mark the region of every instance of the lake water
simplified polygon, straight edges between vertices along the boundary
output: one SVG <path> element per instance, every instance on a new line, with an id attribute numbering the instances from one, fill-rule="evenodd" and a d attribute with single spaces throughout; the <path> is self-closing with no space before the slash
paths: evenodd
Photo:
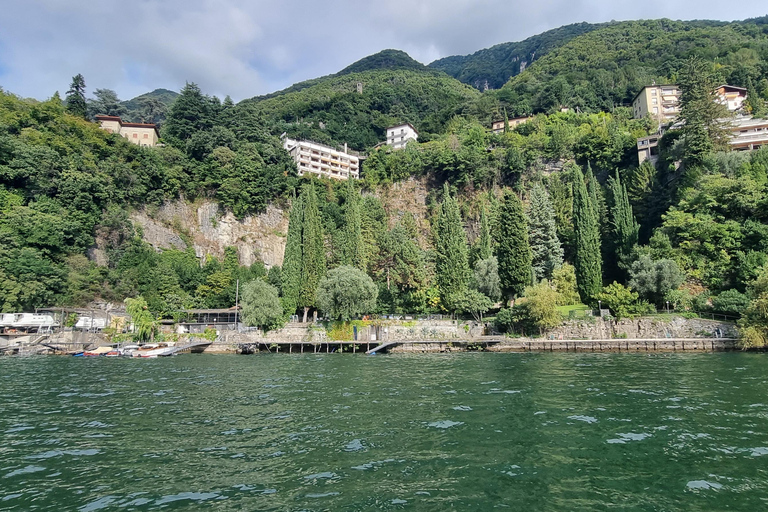
<path id="1" fill-rule="evenodd" d="M 477 511 L 499 509 L 529 511 L 610 510 L 768 510 L 768 356 L 764 354 L 462 354 L 446 355 L 272 355 L 238 356 L 188 355 L 152 360 L 56 357 L 0 358 L 0 510 L 216 510 L 345 511 L 360 510 Z"/>

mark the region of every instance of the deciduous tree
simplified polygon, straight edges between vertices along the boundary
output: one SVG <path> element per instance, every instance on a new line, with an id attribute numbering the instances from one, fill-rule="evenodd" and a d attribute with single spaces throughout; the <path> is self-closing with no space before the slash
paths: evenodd
<path id="1" fill-rule="evenodd" d="M 347 321 L 364 314 L 372 312 L 375 308 L 378 289 L 369 276 L 359 269 L 349 266 L 343 265 L 329 271 L 327 275 L 320 281 L 317 291 L 317 304 L 320 309 L 328 314 L 334 320 Z"/>

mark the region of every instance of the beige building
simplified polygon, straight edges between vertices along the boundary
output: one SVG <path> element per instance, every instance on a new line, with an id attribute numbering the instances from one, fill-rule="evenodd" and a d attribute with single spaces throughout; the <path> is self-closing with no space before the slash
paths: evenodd
<path id="1" fill-rule="evenodd" d="M 531 115 L 526 117 L 519 117 L 507 120 L 509 130 L 512 129 L 519 125 L 525 123 L 529 121 L 534 118 Z M 501 120 L 492 122 L 492 132 L 496 134 L 503 133 L 504 131 L 504 120 Z"/>
<path id="2" fill-rule="evenodd" d="M 156 124 L 133 123 L 123 122 L 119 116 L 112 116 L 98 115 L 94 117 L 100 124 L 101 128 L 110 133 L 115 133 L 124 137 L 134 144 L 153 147 L 158 143 L 159 135 Z"/>
<path id="3" fill-rule="evenodd" d="M 297 140 L 283 137 L 283 146 L 289 153 L 296 163 L 299 175 L 310 173 L 323 177 L 345 180 L 350 178 L 359 179 L 360 155 L 350 151 L 345 146 L 343 151 L 313 142 Z"/>
<path id="4" fill-rule="evenodd" d="M 418 133 L 412 125 L 407 123 L 386 128 L 386 133 L 387 137 L 386 144 L 390 146 L 394 149 L 399 149 L 404 148 L 409 140 L 418 140 Z"/>
<path id="5" fill-rule="evenodd" d="M 632 103 L 633 112 L 636 119 L 640 119 L 649 115 L 660 124 L 666 124 L 674 121 L 680 112 L 680 97 L 681 91 L 677 85 L 653 85 L 645 87 L 637 94 Z"/>

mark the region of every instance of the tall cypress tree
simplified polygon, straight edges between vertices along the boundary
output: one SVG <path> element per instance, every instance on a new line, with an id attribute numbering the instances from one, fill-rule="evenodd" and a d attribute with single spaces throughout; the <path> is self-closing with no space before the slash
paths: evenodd
<path id="1" fill-rule="evenodd" d="M 580 168 L 574 169 L 573 185 L 574 201 L 573 208 L 575 240 L 576 244 L 575 267 L 578 291 L 581 299 L 584 303 L 591 304 L 596 296 L 602 290 L 602 269 L 600 235 L 597 215 L 595 183 L 590 187 L 593 191 L 588 191 L 588 187 Z M 588 177 L 594 178 L 588 169 Z"/>
<path id="2" fill-rule="evenodd" d="M 496 250 L 502 293 L 507 297 L 511 299 L 523 293 L 525 287 L 531 284 L 532 278 L 532 254 L 529 242 L 527 223 L 521 201 L 513 191 L 507 191 L 499 211 L 497 226 L 497 241 Z"/>
<path id="3" fill-rule="evenodd" d="M 301 283 L 302 261 L 303 256 L 302 245 L 303 204 L 301 196 L 294 199 L 290 213 L 284 260 L 281 272 L 281 284 L 283 309 L 286 314 L 291 315 L 295 313 L 298 306 Z"/>
<path id="4" fill-rule="evenodd" d="M 486 209 L 483 205 L 480 216 L 480 232 L 472 249 L 472 264 L 473 266 L 479 261 L 485 260 L 493 255 L 492 243 L 490 225 Z"/>
<path id="5" fill-rule="evenodd" d="M 78 117 L 87 118 L 87 103 L 85 97 L 85 89 L 86 87 L 84 78 L 81 73 L 73 77 L 70 87 L 66 94 L 66 110 L 73 115 Z"/>
<path id="6" fill-rule="evenodd" d="M 347 199 L 344 217 L 344 245 L 342 253 L 343 264 L 353 266 L 364 271 L 366 270 L 366 257 L 364 247 L 362 232 L 362 223 L 360 207 L 360 197 L 354 186 L 353 180 L 347 180 Z"/>
<path id="7" fill-rule="evenodd" d="M 610 221 L 612 247 L 616 261 L 619 267 L 626 267 L 627 259 L 634 245 L 638 243 L 639 226 L 635 219 L 629 199 L 626 187 L 621 181 L 618 171 L 615 176 L 608 179 L 608 186 L 611 198 Z"/>
<path id="8" fill-rule="evenodd" d="M 304 308 L 303 322 L 306 322 L 309 310 L 316 305 L 316 293 L 319 282 L 325 275 L 326 265 L 323 233 L 314 185 L 310 182 L 302 191 L 304 209 L 302 227 L 302 260 L 301 283 L 299 295 L 298 306 Z"/>
<path id="9" fill-rule="evenodd" d="M 529 238 L 532 254 L 532 265 L 534 274 L 537 279 L 551 279 L 553 270 L 562 266 L 564 252 L 557 235 L 557 229 L 554 208 L 547 192 L 543 185 L 537 183 L 533 188 L 530 195 L 530 207 L 528 216 L 529 222 Z"/>
<path id="10" fill-rule="evenodd" d="M 443 301 L 450 301 L 452 296 L 467 287 L 471 275 L 468 262 L 468 247 L 466 234 L 463 227 L 460 211 L 457 201 L 451 197 L 447 182 L 443 190 L 443 200 L 438 209 L 435 232 L 436 268 L 436 280 Z"/>

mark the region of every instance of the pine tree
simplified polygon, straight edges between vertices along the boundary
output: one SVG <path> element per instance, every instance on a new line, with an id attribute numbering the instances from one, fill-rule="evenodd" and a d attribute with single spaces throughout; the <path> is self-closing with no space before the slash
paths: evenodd
<path id="1" fill-rule="evenodd" d="M 583 175 L 580 169 L 576 168 L 574 172 L 573 192 L 574 196 L 573 216 L 576 247 L 575 264 L 578 291 L 582 301 L 588 304 L 592 303 L 596 295 L 602 291 L 602 269 L 600 236 L 596 205 L 596 191 L 592 185 L 593 192 L 589 191 Z"/>
<path id="2" fill-rule="evenodd" d="M 527 224 L 521 201 L 513 191 L 507 191 L 500 208 L 496 232 L 498 233 L 497 238 L 496 252 L 498 261 L 498 269 L 502 292 L 506 297 L 513 298 L 523 293 L 525 287 L 530 285 L 532 280 L 532 254 L 529 242 Z"/>
<path id="3" fill-rule="evenodd" d="M 717 149 L 724 149 L 728 148 L 729 133 L 721 120 L 729 116 L 726 106 L 717 101 L 715 90 L 716 85 L 711 68 L 700 59 L 694 57 L 687 61 L 680 75 L 679 82 L 681 91 L 680 108 L 680 119 L 684 122 L 682 130 L 683 134 L 685 151 L 684 162 L 687 166 L 694 166 L 701 165 L 706 154 Z"/>
<path id="4" fill-rule="evenodd" d="M 537 280 L 546 279 L 551 279 L 553 271 L 562 265 L 564 252 L 557 235 L 557 231 L 554 208 L 547 192 L 543 185 L 538 184 L 533 187 L 530 196 L 530 207 L 528 215 L 529 225 L 529 238 L 532 254 L 532 265 L 534 274 Z"/>
<path id="5" fill-rule="evenodd" d="M 450 301 L 452 296 L 466 288 L 471 275 L 468 263 L 468 247 L 466 235 L 463 226 L 459 206 L 455 199 L 451 197 L 447 182 L 443 190 L 443 200 L 439 207 L 437 215 L 435 234 L 436 268 L 436 280 L 442 298 L 446 301 Z"/>
<path id="6" fill-rule="evenodd" d="M 765 100 L 760 97 L 751 78 L 747 77 L 746 91 L 745 109 L 754 117 L 763 117 L 766 112 Z"/>
<path id="7" fill-rule="evenodd" d="M 352 180 L 347 180 L 347 199 L 344 217 L 344 228 L 342 258 L 343 264 L 353 266 L 361 270 L 365 271 L 367 262 L 364 247 L 362 232 L 362 222 L 360 208 L 360 197 L 355 188 Z"/>
<path id="8" fill-rule="evenodd" d="M 214 119 L 213 111 L 214 105 L 210 98 L 204 95 L 198 86 L 194 83 L 187 83 L 173 103 L 167 115 L 162 135 L 181 147 L 197 132 L 210 129 L 213 125 Z"/>
<path id="9" fill-rule="evenodd" d="M 281 283 L 283 311 L 292 316 L 297 310 L 301 285 L 302 257 L 302 244 L 303 204 L 301 196 L 294 199 L 290 213 L 285 252 L 281 274 Z"/>
<path id="10" fill-rule="evenodd" d="M 316 303 L 316 293 L 319 282 L 325 275 L 326 265 L 323 233 L 314 186 L 310 182 L 302 191 L 304 209 L 302 227 L 302 254 L 301 283 L 299 295 L 298 306 L 304 308 L 303 322 L 306 322 L 308 312 Z"/>
<path id="11" fill-rule="evenodd" d="M 82 74 L 78 74 L 73 77 L 72 82 L 66 96 L 66 110 L 71 114 L 78 117 L 87 118 L 87 103 L 85 97 L 85 89 L 86 87 L 84 78 Z"/>
<path id="12" fill-rule="evenodd" d="M 628 258 L 634 246 L 638 242 L 639 226 L 635 219 L 629 199 L 626 187 L 621 181 L 618 171 L 614 177 L 608 179 L 608 186 L 611 198 L 610 220 L 612 248 L 614 252 L 614 259 L 620 267 L 626 267 Z"/>

